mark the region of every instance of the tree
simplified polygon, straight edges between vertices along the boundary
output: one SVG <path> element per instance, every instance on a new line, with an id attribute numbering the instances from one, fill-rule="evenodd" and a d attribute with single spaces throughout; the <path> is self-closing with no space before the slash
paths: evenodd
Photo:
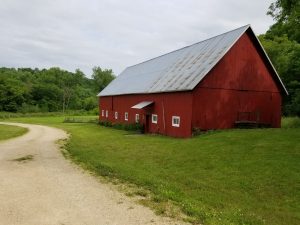
<path id="1" fill-rule="evenodd" d="M 33 105 L 37 105 L 41 110 L 42 111 L 48 111 L 52 112 L 55 111 L 59 111 L 60 107 L 60 98 L 62 94 L 62 90 L 58 87 L 55 85 L 51 83 L 38 83 L 33 86 L 31 94 L 32 94 Z"/>
<path id="2" fill-rule="evenodd" d="M 299 79 L 300 69 L 300 60 L 299 62 L 300 54 L 300 44 L 294 41 L 289 40 L 286 35 L 279 37 L 277 36 L 272 39 L 267 39 L 265 35 L 260 35 L 259 38 L 261 42 L 268 54 L 271 60 L 275 66 L 277 71 L 280 75 L 285 84 L 291 81 Z"/>
<path id="3" fill-rule="evenodd" d="M 28 92 L 25 86 L 18 80 L 16 80 L 12 78 L 5 78 L 4 76 L 0 76 L 0 111 L 4 111 L 17 112 L 23 103 L 25 103 L 28 96 Z"/>
<path id="4" fill-rule="evenodd" d="M 298 88 L 295 93 L 290 105 L 290 111 L 292 115 L 296 115 L 296 116 L 300 117 L 300 88 Z M 300 83 L 298 83 L 297 86 L 300 87 Z"/>
<path id="5" fill-rule="evenodd" d="M 113 80 L 115 79 L 115 75 L 114 75 L 112 70 L 110 69 L 105 69 L 103 70 L 99 67 L 94 67 L 93 70 L 92 79 L 94 80 L 96 91 L 100 92 L 101 91 Z"/>
<path id="6" fill-rule="evenodd" d="M 269 6 L 269 11 L 266 13 L 274 18 L 273 19 L 277 22 L 267 31 L 267 38 L 271 38 L 275 36 L 281 36 L 285 34 L 287 35 L 290 40 L 292 40 L 296 41 L 300 44 L 300 1 L 298 0 L 277 0 Z"/>
<path id="7" fill-rule="evenodd" d="M 62 112 L 64 113 L 68 108 L 74 94 L 75 94 L 74 90 L 77 84 L 80 84 L 82 78 L 82 72 L 77 70 L 77 73 L 75 74 L 69 72 L 61 69 L 57 67 L 53 67 L 46 71 L 45 72 L 45 79 L 52 83 L 55 83 L 61 90 L 61 96 Z"/>

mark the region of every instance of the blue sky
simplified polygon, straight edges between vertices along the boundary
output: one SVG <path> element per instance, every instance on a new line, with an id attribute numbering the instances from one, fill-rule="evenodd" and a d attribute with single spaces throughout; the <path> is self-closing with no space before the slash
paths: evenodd
<path id="1" fill-rule="evenodd" d="M 1 28 L 0 43 L 0 67 L 31 67 L 46 68 L 57 66 L 67 70 L 74 71 L 77 67 L 90 76 L 91 70 L 95 65 L 104 68 L 111 68 L 116 75 L 129 66 L 213 36 L 250 23 L 256 34 L 264 33 L 273 22 L 271 17 L 267 16 L 266 11 L 273 0 L 211 0 L 207 1 L 193 0 L 90 0 L 1 0 L 0 9 L 0 24 Z"/>

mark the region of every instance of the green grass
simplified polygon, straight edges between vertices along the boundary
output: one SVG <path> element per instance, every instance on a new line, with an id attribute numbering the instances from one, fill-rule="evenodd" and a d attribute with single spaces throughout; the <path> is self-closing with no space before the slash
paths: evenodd
<path id="1" fill-rule="evenodd" d="M 282 123 L 282 127 L 285 128 L 300 128 L 300 118 L 298 117 L 285 117 L 284 119 L 283 117 Z"/>
<path id="2" fill-rule="evenodd" d="M 295 225 L 300 223 L 300 128 L 266 129 L 236 130 L 218 131 L 209 133 L 189 139 L 178 139 L 160 136 L 142 135 L 125 135 L 129 132 L 99 126 L 95 124 L 63 123 L 63 117 L 52 117 L 50 118 L 20 118 L 15 120 L 31 123 L 38 123 L 60 127 L 72 134 L 71 139 L 67 145 L 67 149 L 73 159 L 99 175 L 117 179 L 135 184 L 143 188 L 137 195 L 145 195 L 149 192 L 153 203 L 156 207 L 158 213 L 165 213 L 167 207 L 170 202 L 179 208 L 194 221 L 205 224 L 251 224 L 255 225 L 266 224 L 278 225 L 283 224 Z"/>
<path id="3" fill-rule="evenodd" d="M 9 139 L 15 137 L 22 135 L 28 131 L 26 128 L 19 127 L 15 126 L 7 125 L 0 124 L 0 141 L 3 140 Z"/>

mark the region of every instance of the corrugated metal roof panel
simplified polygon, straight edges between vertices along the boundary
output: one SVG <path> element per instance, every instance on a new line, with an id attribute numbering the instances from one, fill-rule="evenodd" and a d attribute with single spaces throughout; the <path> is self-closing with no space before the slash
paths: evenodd
<path id="1" fill-rule="evenodd" d="M 166 54 L 127 68 L 101 92 L 97 96 L 121 95 L 125 94 L 148 93 L 171 92 L 175 91 L 192 90 L 219 61 L 250 26 L 251 25 L 247 25 L 231 31 L 211 38 Z"/>

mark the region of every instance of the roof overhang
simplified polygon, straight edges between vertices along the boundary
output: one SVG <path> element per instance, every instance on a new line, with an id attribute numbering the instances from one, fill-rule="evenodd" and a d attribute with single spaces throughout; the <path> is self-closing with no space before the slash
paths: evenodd
<path id="1" fill-rule="evenodd" d="M 141 109 L 150 105 L 154 103 L 153 101 L 143 101 L 139 103 L 131 107 L 131 108 L 136 109 Z"/>

